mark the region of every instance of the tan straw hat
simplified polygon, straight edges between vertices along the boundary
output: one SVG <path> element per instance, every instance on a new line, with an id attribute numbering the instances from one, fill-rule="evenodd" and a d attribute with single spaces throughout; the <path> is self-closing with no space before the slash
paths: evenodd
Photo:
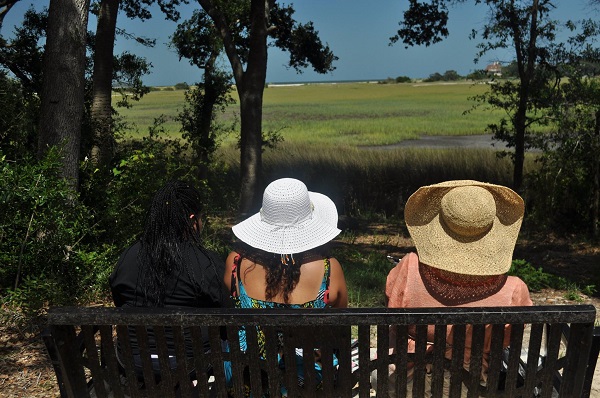
<path id="1" fill-rule="evenodd" d="M 469 275 L 498 275 L 506 273 L 510 268 L 514 248 L 522 222 L 524 211 L 524 200 L 516 193 L 507 187 L 470 180 L 458 180 L 445 182 L 419 188 L 408 200 L 405 207 L 405 222 L 416 247 L 420 261 L 432 267 L 455 273 Z"/>

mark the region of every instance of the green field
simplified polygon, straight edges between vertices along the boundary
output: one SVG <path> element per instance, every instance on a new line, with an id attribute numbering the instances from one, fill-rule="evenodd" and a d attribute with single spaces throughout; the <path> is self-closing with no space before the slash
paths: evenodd
<path id="1" fill-rule="evenodd" d="M 280 86 L 269 86 L 264 90 L 263 131 L 279 131 L 287 143 L 327 143 L 337 145 L 383 145 L 416 138 L 421 135 L 461 135 L 482 134 L 489 123 L 498 120 L 500 113 L 478 110 L 466 115 L 462 114 L 475 104 L 468 97 L 484 92 L 488 87 L 484 84 L 459 83 L 451 84 L 420 84 L 333 83 Z M 119 109 L 125 120 L 136 126 L 128 132 L 138 135 L 146 133 L 156 117 L 164 114 L 168 119 L 163 128 L 171 134 L 178 134 L 181 126 L 173 119 L 184 105 L 184 91 L 152 91 L 130 109 Z M 223 117 L 226 120 L 233 120 L 239 112 L 237 104 L 231 106 Z M 236 138 L 234 133 L 226 142 L 233 142 Z M 233 97 L 237 100 L 237 93 L 233 92 Z"/>
<path id="2" fill-rule="evenodd" d="M 343 214 L 374 212 L 389 215 L 398 213 L 400 201 L 420 186 L 453 179 L 472 179 L 508 185 L 512 182 L 512 165 L 509 158 L 499 158 L 493 148 L 451 148 L 443 149 L 421 148 L 393 148 L 386 150 L 372 150 L 366 146 L 392 144 L 423 135 L 465 135 L 482 134 L 488 124 L 499 120 L 501 113 L 478 110 L 464 115 L 474 104 L 468 97 L 483 93 L 489 87 L 484 84 L 459 83 L 447 84 L 407 84 L 339 83 L 271 86 L 264 89 L 263 131 L 277 131 L 285 140 L 273 149 L 266 149 L 263 154 L 262 176 L 266 182 L 283 177 L 294 177 L 300 179 L 313 189 L 327 194 L 335 200 Z M 174 119 L 184 104 L 184 91 L 163 90 L 151 92 L 132 108 L 122 112 L 127 121 L 135 123 L 138 127 L 137 137 L 151 126 L 154 118 L 164 114 L 169 121 L 162 126 L 171 135 L 180 134 L 180 127 Z M 231 181 L 239 181 L 240 153 L 236 145 L 238 134 L 234 131 L 224 141 L 215 158 L 224 163 Z M 236 103 L 228 108 L 222 119 L 234 121 L 239 108 Z M 528 155 L 525 166 L 526 173 L 534 166 L 534 158 Z"/>

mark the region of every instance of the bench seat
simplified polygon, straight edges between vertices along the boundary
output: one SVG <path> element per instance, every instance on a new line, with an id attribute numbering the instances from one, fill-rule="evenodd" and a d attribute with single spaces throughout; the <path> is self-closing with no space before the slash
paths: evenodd
<path id="1" fill-rule="evenodd" d="M 75 398 L 88 397 L 240 397 L 244 395 L 244 384 L 250 385 L 253 397 L 278 397 L 284 384 L 290 396 L 323 397 L 371 396 L 370 375 L 373 370 L 386 375 L 389 363 L 405 370 L 408 363 L 414 363 L 413 396 L 423 396 L 425 375 L 430 368 L 432 396 L 441 397 L 444 369 L 451 375 L 450 397 L 460 397 L 460 387 L 468 389 L 468 397 L 534 397 L 534 392 L 541 397 L 588 397 L 600 345 L 600 333 L 594 334 L 595 308 L 589 304 L 564 306 L 392 309 L 384 308 L 313 309 L 301 310 L 245 309 L 190 309 L 63 307 L 50 309 L 44 339 L 54 367 L 62 396 Z M 435 327 L 435 343 L 432 353 L 421 349 L 409 354 L 400 349 L 398 355 L 388 355 L 389 325 L 397 325 L 397 347 L 406 346 L 408 327 L 416 324 L 416 347 L 425 345 L 428 325 Z M 115 353 L 116 336 L 125 342 L 132 326 L 138 333 L 144 376 L 137 378 L 131 357 L 119 362 Z M 278 339 L 283 340 L 284 356 L 294 356 L 297 348 L 302 348 L 305 378 L 303 387 L 298 387 L 295 361 L 289 361 L 282 370 L 276 360 Z M 191 335 L 193 354 L 173 368 L 168 365 L 165 332 L 166 327 L 173 333 L 177 358 L 185 358 L 184 338 Z M 160 378 L 154 378 L 144 336 L 147 327 L 153 327 L 161 367 Z M 480 383 L 486 325 L 492 325 L 487 385 Z M 466 325 L 472 325 L 471 367 L 465 369 L 462 362 Z M 319 349 L 323 381 L 318 390 L 312 349 Z M 260 359 L 256 329 L 259 325 L 265 334 L 267 358 Z M 246 326 L 248 350 L 242 353 L 237 339 L 238 327 Z M 446 359 L 446 329 L 453 326 L 452 359 Z M 232 362 L 233 384 L 227 387 L 222 363 Z M 380 377 L 377 386 L 377 397 L 388 396 L 387 378 Z M 406 392 L 406 372 L 400 372 L 394 387 Z M 509 349 L 503 347 L 505 325 L 512 325 Z M 223 350 L 222 339 L 226 331 L 230 351 Z M 210 350 L 206 353 L 201 342 L 206 338 L 210 341 Z M 124 343 L 123 353 L 131 353 L 131 347 Z M 339 364 L 333 365 L 334 354 Z"/>

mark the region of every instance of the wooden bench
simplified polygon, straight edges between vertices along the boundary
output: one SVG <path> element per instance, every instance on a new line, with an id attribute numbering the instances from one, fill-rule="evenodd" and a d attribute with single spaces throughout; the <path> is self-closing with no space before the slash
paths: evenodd
<path id="1" fill-rule="evenodd" d="M 600 334 L 594 335 L 595 308 L 590 305 L 525 307 L 404 309 L 364 308 L 309 310 L 269 310 L 205 309 L 189 310 L 62 307 L 50 309 L 44 338 L 63 397 L 188 397 L 228 396 L 222 361 L 232 361 L 233 381 L 229 396 L 243 396 L 244 380 L 252 386 L 253 396 L 280 397 L 280 385 L 286 385 L 290 396 L 365 397 L 370 396 L 370 373 L 377 368 L 379 374 L 387 374 L 388 363 L 395 363 L 399 369 L 406 369 L 408 362 L 414 362 L 413 396 L 423 396 L 426 365 L 432 370 L 430 374 L 433 396 L 441 396 L 441 382 L 445 368 L 451 375 L 451 396 L 458 396 L 454 389 L 461 381 L 468 389 L 468 397 L 533 397 L 536 387 L 540 397 L 588 397 L 600 345 Z M 161 368 L 159 380 L 153 376 L 149 352 L 143 359 L 143 378 L 136 377 L 131 358 L 126 358 L 121 366 L 115 355 L 115 339 L 117 335 L 127 341 L 129 327 L 135 326 L 143 353 L 145 327 L 154 326 Z M 417 347 L 425 346 L 427 325 L 434 325 L 436 335 L 433 353 L 426 353 L 424 349 L 410 355 L 401 349 L 399 355 L 388 355 L 389 325 L 398 325 L 398 345 L 406 344 L 408 325 L 417 325 Z M 177 362 L 177 367 L 171 370 L 165 358 L 167 350 L 164 338 L 166 325 L 173 329 L 177 358 L 186 357 L 183 341 L 185 334 L 194 339 L 192 359 Z M 282 338 L 285 358 L 294 356 L 296 348 L 303 348 L 305 385 L 298 387 L 295 361 L 287 361 L 285 370 L 279 368 L 276 358 L 278 337 Z M 492 325 L 487 386 L 480 383 L 481 363 L 486 325 Z M 472 325 L 472 348 L 470 370 L 464 369 L 462 361 L 466 325 Z M 320 348 L 323 380 L 321 389 L 316 390 L 317 379 L 314 370 L 313 348 Z M 266 337 L 267 360 L 260 359 L 255 325 L 260 325 Z M 248 352 L 240 352 L 237 334 L 240 325 L 246 325 Z M 445 358 L 446 327 L 453 327 L 452 360 Z M 503 349 L 502 340 L 506 324 L 511 324 L 510 349 Z M 387 397 L 387 379 L 379 377 L 377 397 Z M 205 353 L 202 344 L 202 330 L 208 330 L 211 349 Z M 229 352 L 223 352 L 221 341 L 225 329 L 229 338 Z M 405 391 L 406 372 L 399 372 L 399 389 Z M 123 352 L 131 352 L 131 347 L 124 343 Z M 335 354 L 339 365 L 334 368 L 332 360 Z M 505 370 L 502 363 L 508 351 Z M 195 368 L 194 382 L 189 381 Z M 374 350 L 378 359 L 372 359 Z M 529 355 L 522 361 L 525 351 Z"/>

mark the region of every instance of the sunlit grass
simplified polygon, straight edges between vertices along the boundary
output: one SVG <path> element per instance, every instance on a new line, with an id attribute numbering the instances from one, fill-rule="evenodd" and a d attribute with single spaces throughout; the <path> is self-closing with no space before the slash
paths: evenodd
<path id="1" fill-rule="evenodd" d="M 478 111 L 466 115 L 462 114 L 474 105 L 467 97 L 485 92 L 487 86 L 480 84 L 400 84 L 345 83 L 341 84 L 318 84 L 295 86 L 271 86 L 264 90 L 263 131 L 279 131 L 288 143 L 327 143 L 353 145 L 383 145 L 416 138 L 421 135 L 463 135 L 482 134 L 489 123 L 498 120 L 499 113 Z M 159 115 L 166 115 L 167 121 L 163 127 L 169 133 L 178 134 L 181 126 L 174 119 L 183 106 L 184 92 L 180 91 L 152 91 L 132 108 L 119 110 L 123 117 L 135 127 L 132 131 L 136 135 L 147 133 L 147 129 Z M 238 104 L 230 106 L 223 118 L 231 121 L 239 113 Z M 226 142 L 233 142 L 236 138 L 232 135 Z M 233 92 L 233 97 L 237 99 L 237 93 Z"/>
<path id="2" fill-rule="evenodd" d="M 351 145 L 378 145 L 394 143 L 407 139 L 413 139 L 425 134 L 444 135 L 466 135 L 483 133 L 486 125 L 495 119 L 491 113 L 478 112 L 467 115 L 462 113 L 473 105 L 467 98 L 486 90 L 484 85 L 458 84 L 451 85 L 381 84 L 357 84 L 324 84 L 293 87 L 271 87 L 265 90 L 264 122 L 263 127 L 265 131 L 273 130 L 282 132 L 286 140 L 293 142 L 324 142 L 343 143 Z"/>
<path id="3" fill-rule="evenodd" d="M 152 91 L 147 94 L 138 102 L 132 101 L 132 108 L 117 108 L 118 112 L 129 126 L 125 133 L 134 137 L 139 137 L 148 134 L 148 128 L 154 124 L 154 120 L 162 115 L 165 115 L 165 122 L 162 127 L 171 134 L 176 135 L 180 135 L 181 124 L 175 120 L 184 105 L 184 90 L 175 90 L 171 91 L 163 90 L 161 91 Z"/>

